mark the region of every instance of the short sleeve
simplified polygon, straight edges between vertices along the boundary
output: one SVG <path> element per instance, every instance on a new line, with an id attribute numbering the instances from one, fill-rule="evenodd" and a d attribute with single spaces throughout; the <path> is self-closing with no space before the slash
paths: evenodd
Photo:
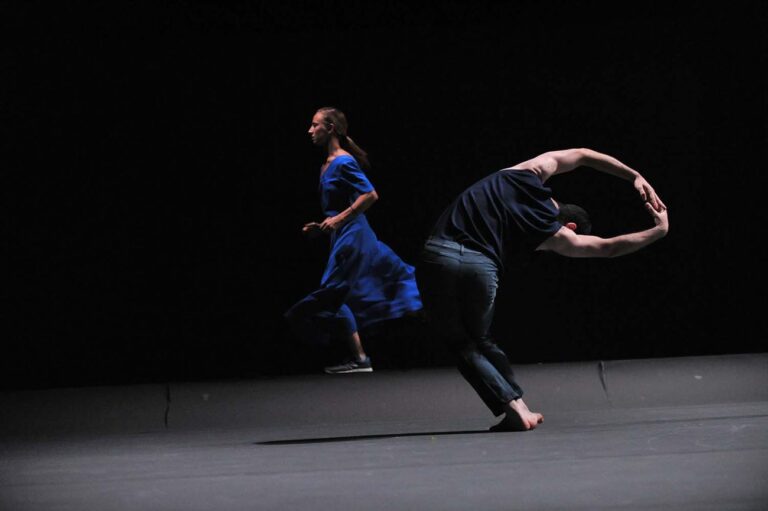
<path id="1" fill-rule="evenodd" d="M 527 236 L 532 244 L 536 246 L 551 236 L 563 227 L 558 220 L 558 209 L 551 199 L 551 190 L 540 183 L 537 178 L 524 175 L 526 185 L 520 191 L 526 200 L 521 201 L 516 205 L 515 210 L 518 225 Z"/>
<path id="2" fill-rule="evenodd" d="M 371 192 L 375 189 L 354 158 L 346 158 L 345 161 L 340 164 L 339 173 L 340 179 L 348 185 L 352 189 L 360 194 Z"/>
<path id="3" fill-rule="evenodd" d="M 557 211 L 554 206 L 545 202 L 539 202 L 531 206 L 521 208 L 521 214 L 519 220 L 527 234 L 534 236 L 540 236 L 545 238 L 552 235 L 560 229 L 562 225 L 557 219 Z"/>

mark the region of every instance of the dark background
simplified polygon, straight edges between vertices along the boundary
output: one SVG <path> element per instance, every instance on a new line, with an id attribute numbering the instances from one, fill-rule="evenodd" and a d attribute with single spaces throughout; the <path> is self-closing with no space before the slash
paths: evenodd
<path id="1" fill-rule="evenodd" d="M 0 6 L 2 80 L 0 84 L 4 276 L 2 383 L 5 389 L 273 376 L 316 371 L 342 354 L 338 347 L 319 350 L 302 345 L 287 332 L 281 313 L 317 285 L 327 255 L 327 240 L 306 241 L 299 233 L 304 222 L 320 219 L 316 184 L 323 153 L 311 145 L 306 130 L 316 108 L 333 104 L 348 114 L 351 136 L 368 151 L 374 167 L 369 175 L 381 197 L 368 216 L 379 237 L 412 265 L 433 222 L 453 196 L 480 177 L 548 150 L 585 146 L 613 155 L 644 174 L 670 208 L 670 236 L 635 255 L 610 260 L 573 260 L 543 253 L 504 279 L 499 297 L 495 332 L 515 363 L 718 354 L 765 351 L 764 206 L 766 135 L 766 8 L 759 2 L 727 2 L 709 9 L 698 3 L 513 2 L 224 2 L 182 0 L 150 2 L 17 2 Z M 630 184 L 585 168 L 548 182 L 560 199 L 585 205 L 593 214 L 595 234 L 609 236 L 652 225 Z M 405 369 L 451 363 L 437 341 L 416 321 L 399 320 L 363 334 L 377 368 Z"/>

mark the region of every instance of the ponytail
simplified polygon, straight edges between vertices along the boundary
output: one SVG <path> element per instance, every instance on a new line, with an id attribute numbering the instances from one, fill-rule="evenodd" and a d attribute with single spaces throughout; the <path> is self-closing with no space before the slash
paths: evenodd
<path id="1" fill-rule="evenodd" d="M 333 107 L 324 107 L 317 110 L 322 113 L 326 124 L 332 124 L 335 128 L 337 137 L 341 147 L 352 155 L 364 170 L 369 171 L 371 168 L 367 153 L 359 146 L 347 135 L 348 125 L 345 114 L 341 111 Z"/>
<path id="2" fill-rule="evenodd" d="M 367 171 L 371 170 L 370 161 L 369 163 L 367 152 L 360 147 L 347 135 L 344 135 L 339 137 L 341 147 L 353 155 L 363 169 Z"/>

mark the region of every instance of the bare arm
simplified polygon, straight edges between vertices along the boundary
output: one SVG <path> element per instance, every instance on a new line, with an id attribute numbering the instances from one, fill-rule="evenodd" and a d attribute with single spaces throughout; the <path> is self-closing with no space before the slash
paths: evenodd
<path id="1" fill-rule="evenodd" d="M 328 232 L 337 230 L 342 226 L 367 210 L 378 200 L 378 195 L 374 189 L 373 191 L 362 194 L 356 199 L 352 205 L 335 216 L 326 218 L 323 222 L 319 223 L 312 222 L 304 226 L 303 230 L 306 234 L 318 229 L 324 232 Z"/>
<path id="2" fill-rule="evenodd" d="M 562 174 L 583 166 L 589 167 L 616 177 L 631 181 L 643 200 L 652 204 L 657 211 L 666 208 L 649 183 L 635 170 L 613 157 L 590 149 L 581 148 L 546 152 L 530 160 L 520 163 L 512 168 L 532 170 L 544 182 L 553 175 Z"/>
<path id="3" fill-rule="evenodd" d="M 603 238 L 595 236 L 577 234 L 567 227 L 563 227 L 552 236 L 537 247 L 537 250 L 547 250 L 569 257 L 592 257 L 611 258 L 626 255 L 636 251 L 666 236 L 669 227 L 667 210 L 657 211 L 647 202 L 645 207 L 654 218 L 655 226 L 647 230 L 631 233 L 609 238 Z"/>

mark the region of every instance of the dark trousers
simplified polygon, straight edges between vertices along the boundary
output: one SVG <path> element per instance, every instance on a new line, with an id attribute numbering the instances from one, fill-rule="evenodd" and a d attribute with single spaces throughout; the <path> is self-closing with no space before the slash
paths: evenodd
<path id="1" fill-rule="evenodd" d="M 513 371 L 506 355 L 492 339 L 489 332 L 493 317 L 495 297 L 498 286 L 498 270 L 495 263 L 482 253 L 467 248 L 456 242 L 430 238 L 425 245 L 417 272 L 417 277 L 422 300 L 432 328 L 457 355 L 457 365 L 460 372 L 479 395 L 495 416 L 503 414 L 503 405 L 523 396 L 523 391 L 515 381 Z"/>

